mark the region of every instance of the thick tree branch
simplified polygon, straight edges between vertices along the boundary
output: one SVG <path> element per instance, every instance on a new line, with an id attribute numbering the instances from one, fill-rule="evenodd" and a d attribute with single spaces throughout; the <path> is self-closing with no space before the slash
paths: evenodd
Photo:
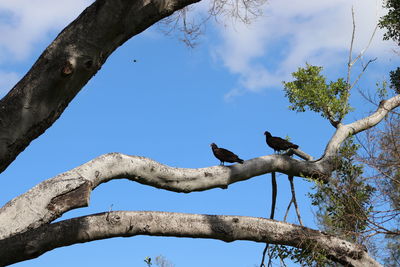
<path id="1" fill-rule="evenodd" d="M 387 100 L 381 101 L 378 108 L 374 113 L 369 116 L 354 122 L 347 125 L 339 124 L 336 131 L 326 147 L 323 157 L 321 159 L 330 161 L 332 157 L 335 157 L 338 150 L 343 141 L 351 135 L 354 135 L 358 133 L 373 127 L 377 124 L 392 110 L 399 106 L 400 106 L 400 95 L 397 95 Z"/>
<path id="2" fill-rule="evenodd" d="M 335 168 L 335 156 L 342 142 L 350 135 L 355 134 L 376 125 L 391 110 L 400 105 L 400 94 L 386 101 L 382 101 L 376 112 L 369 116 L 347 125 L 340 125 L 328 144 L 323 157 L 316 161 L 302 161 L 294 159 L 286 155 L 273 155 L 260 157 L 245 161 L 243 165 L 222 166 L 194 169 L 175 168 L 164 165 L 147 158 L 132 156 L 116 153 L 112 153 L 101 156 L 72 170 L 45 181 L 36 186 L 24 194 L 12 200 L 0 209 L 0 239 L 8 237 L 48 223 L 59 217 L 65 212 L 78 207 L 87 206 L 91 191 L 100 184 L 114 179 L 125 178 L 144 184 L 159 188 L 177 192 L 186 192 L 201 191 L 219 187 L 226 188 L 230 184 L 270 172 L 280 172 L 292 176 L 313 177 L 328 182 L 331 173 Z"/>
<path id="3" fill-rule="evenodd" d="M 187 193 L 197 191 L 202 191 L 214 188 L 226 188 L 233 183 L 249 179 L 256 176 L 275 171 L 289 174 L 294 176 L 329 177 L 324 171 L 327 167 L 320 163 L 296 160 L 288 156 L 280 155 L 265 156 L 248 160 L 242 164 L 227 166 L 217 166 L 205 168 L 191 169 L 169 167 L 147 158 L 134 156 L 130 156 L 118 153 L 110 153 L 99 157 L 74 169 L 42 182 L 25 193 L 13 199 L 0 209 L 0 239 L 35 228 L 52 221 L 71 209 L 87 206 L 91 191 L 100 184 L 115 179 L 126 178 L 133 181 L 170 191 Z M 81 195 L 77 199 L 77 194 Z"/>
<path id="4" fill-rule="evenodd" d="M 132 156 L 116 153 L 112 153 L 101 156 L 72 170 L 45 181 L 36 186 L 24 194 L 12 200 L 0 209 L 0 240 L 50 222 L 59 217 L 65 212 L 75 208 L 87 206 L 91 191 L 100 184 L 114 179 L 125 178 L 144 184 L 159 188 L 177 192 L 186 192 L 201 191 L 219 187 L 226 188 L 230 184 L 248 179 L 252 177 L 272 172 L 280 172 L 292 176 L 302 176 L 319 178 L 327 183 L 331 172 L 335 169 L 334 158 L 340 145 L 349 135 L 354 134 L 374 126 L 391 110 L 400 104 L 400 94 L 381 103 L 377 111 L 368 117 L 347 125 L 340 125 L 327 146 L 324 157 L 317 161 L 300 161 L 285 155 L 273 155 L 260 157 L 245 161 L 243 165 L 222 166 L 194 169 L 173 168 L 159 163 L 147 158 Z"/>
<path id="5" fill-rule="evenodd" d="M 81 89 L 95 74 L 101 67 L 112 52 L 130 38 L 135 35 L 140 33 L 158 21 L 170 15 L 175 11 L 201 0 L 97 0 L 82 13 L 79 17 L 63 30 L 41 55 L 29 71 L 5 97 L 0 102 L 0 173 L 28 146 L 31 141 L 39 136 L 57 120 L 69 103 Z"/>
<path id="6" fill-rule="evenodd" d="M 246 240 L 266 243 L 286 245 L 325 254 L 328 258 L 348 266 L 381 266 L 372 259 L 361 247 L 346 241 L 319 231 L 295 225 L 261 218 L 234 216 L 205 215 L 159 212 L 140 212 L 116 211 L 75 218 L 44 226 L 17 236 L 0 241 L 0 265 L 6 265 L 37 257 L 46 252 L 55 248 L 74 244 L 115 237 L 126 237 L 138 235 L 165 236 L 218 239 L 227 242 L 238 240 Z"/>

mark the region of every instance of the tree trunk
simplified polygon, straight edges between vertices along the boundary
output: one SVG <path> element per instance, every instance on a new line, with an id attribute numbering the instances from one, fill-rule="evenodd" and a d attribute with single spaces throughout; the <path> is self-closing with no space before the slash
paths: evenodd
<path id="1" fill-rule="evenodd" d="M 155 23 L 188 5 L 192 4 L 201 0 L 97 0 L 90 6 L 74 21 L 64 29 L 46 49 L 28 72 L 0 102 L 0 172 L 4 171 L 7 167 L 33 140 L 39 136 L 56 121 L 70 102 L 82 88 L 98 71 L 112 52 L 133 36 L 140 33 Z"/>

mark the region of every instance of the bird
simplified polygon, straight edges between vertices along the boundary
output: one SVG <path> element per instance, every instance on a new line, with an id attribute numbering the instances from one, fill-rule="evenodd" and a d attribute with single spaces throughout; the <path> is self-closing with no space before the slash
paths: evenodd
<path id="1" fill-rule="evenodd" d="M 232 152 L 228 150 L 223 148 L 219 148 L 215 143 L 213 143 L 209 146 L 211 146 L 214 156 L 221 161 L 220 165 L 224 165 L 224 162 L 227 162 L 232 163 L 237 162 L 241 164 L 243 164 L 244 160 L 240 159 L 237 155 Z"/>
<path id="2" fill-rule="evenodd" d="M 265 131 L 264 134 L 266 137 L 266 142 L 268 146 L 272 148 L 275 152 L 278 151 L 286 150 L 290 148 L 292 148 L 297 149 L 299 146 L 288 141 L 279 137 L 272 136 L 268 131 Z"/>

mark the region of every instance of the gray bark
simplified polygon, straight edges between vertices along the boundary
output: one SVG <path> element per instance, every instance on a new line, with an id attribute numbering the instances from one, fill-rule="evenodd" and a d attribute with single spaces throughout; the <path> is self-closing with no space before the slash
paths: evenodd
<path id="1" fill-rule="evenodd" d="M 112 52 L 130 38 L 135 35 L 140 33 L 155 23 L 170 15 L 175 11 L 201 0 L 97 0 L 90 6 L 74 21 L 63 30 L 52 43 L 48 46 L 29 71 L 0 102 L 0 172 L 4 171 L 11 162 L 29 145 L 31 141 L 39 136 L 57 120 L 69 103 L 81 89 L 98 71 Z"/>
<path id="2" fill-rule="evenodd" d="M 218 187 L 225 188 L 230 184 L 270 172 L 279 172 L 294 176 L 305 176 L 317 178 L 327 182 L 331 173 L 335 168 L 333 160 L 340 145 L 349 135 L 358 133 L 377 124 L 391 110 L 400 105 L 400 97 L 396 96 L 382 103 L 373 115 L 348 125 L 338 125 L 336 132 L 328 144 L 322 158 L 316 161 L 301 161 L 282 155 L 265 156 L 246 161 L 243 165 L 220 166 L 198 169 L 171 168 L 146 158 L 113 153 L 104 155 L 72 170 L 40 183 L 26 193 L 12 200 L 0 209 L 0 264 L 8 264 L 34 257 L 57 247 L 117 236 L 128 236 L 140 234 L 187 237 L 213 238 L 226 241 L 243 240 L 281 244 L 324 251 L 334 260 L 356 266 L 378 266 L 368 255 L 353 244 L 311 229 L 257 218 L 181 214 L 156 212 L 148 213 L 117 212 L 82 217 L 54 224 L 49 224 L 68 210 L 87 206 L 91 191 L 100 184 L 113 179 L 126 178 L 136 182 L 172 191 L 189 193 Z M 30 142 L 44 132 L 62 113 L 68 104 L 88 81 L 101 67 L 112 52 L 130 38 L 177 10 L 201 0 L 98 0 L 89 7 L 52 42 L 22 79 L 0 102 L 0 172 L 4 170 Z M 307 155 L 299 151 L 292 151 L 297 155 L 310 159 Z"/>
<path id="3" fill-rule="evenodd" d="M 341 124 L 337 125 L 337 129 L 333 136 L 326 147 L 324 154 L 324 158 L 328 159 L 335 156 L 341 144 L 345 139 L 351 135 L 354 135 L 358 133 L 373 127 L 383 120 L 386 115 L 392 110 L 400 105 L 400 95 L 397 95 L 389 99 L 381 101 L 376 111 L 369 116 L 346 125 Z"/>
<path id="4" fill-rule="evenodd" d="M 328 183 L 331 172 L 335 169 L 334 156 L 341 144 L 349 135 L 354 134 L 374 126 L 391 110 L 400 105 L 400 96 L 396 96 L 382 103 L 375 113 L 363 119 L 347 125 L 339 125 L 336 132 L 328 144 L 323 157 L 316 161 L 305 161 L 294 159 L 286 155 L 275 155 L 265 156 L 248 160 L 241 164 L 229 166 L 219 166 L 196 169 L 173 168 L 159 163 L 147 158 L 114 153 L 106 154 L 76 168 L 39 184 L 24 194 L 13 199 L 0 209 L 0 240 L 5 240 L 19 236 L 24 233 L 41 227 L 51 222 L 69 210 L 89 205 L 89 197 L 92 190 L 102 183 L 115 179 L 125 178 L 137 182 L 151 186 L 176 192 L 182 192 L 186 193 L 207 190 L 213 188 L 227 188 L 229 184 L 248 179 L 252 177 L 271 172 L 279 172 L 294 176 L 301 176 L 316 177 Z M 56 242 L 52 245 L 46 244 L 46 249 L 57 247 Z M 278 232 L 282 230 L 278 228 L 274 229 Z"/>
<path id="5" fill-rule="evenodd" d="M 0 264 L 5 265 L 14 263 L 24 260 L 35 258 L 46 252 L 55 248 L 74 244 L 115 237 L 126 237 L 138 235 L 165 236 L 218 239 L 227 242 L 238 240 L 246 240 L 258 242 L 286 245 L 300 248 L 310 251 L 323 251 L 328 258 L 348 266 L 381 266 L 372 259 L 361 247 L 323 232 L 292 224 L 261 218 L 238 216 L 206 215 L 159 212 L 148 212 L 144 211 L 138 212 L 116 211 L 114 212 L 96 214 L 89 216 L 75 218 L 44 226 L 21 235 L 0 241 Z"/>
<path id="6" fill-rule="evenodd" d="M 305 175 L 321 174 L 324 170 L 324 166 L 316 162 L 300 161 L 287 156 L 277 155 L 265 156 L 249 160 L 242 164 L 227 166 L 218 166 L 196 169 L 176 168 L 167 166 L 147 158 L 114 153 L 110 153 L 99 157 L 74 169 L 42 182 L 27 192 L 13 199 L 0 209 L 0 239 L 17 234 L 53 221 L 64 213 L 72 209 L 87 206 L 91 191 L 99 185 L 114 179 L 124 178 L 147 185 L 171 191 L 187 193 L 197 191 L 202 191 L 214 188 L 226 188 L 233 183 L 249 179 L 256 176 L 275 171 L 286 173 L 296 176 Z"/>

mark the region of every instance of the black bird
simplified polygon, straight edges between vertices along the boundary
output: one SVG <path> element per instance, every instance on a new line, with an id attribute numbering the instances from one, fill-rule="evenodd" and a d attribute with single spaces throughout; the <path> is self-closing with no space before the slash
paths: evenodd
<path id="1" fill-rule="evenodd" d="M 266 137 L 266 141 L 267 145 L 276 151 L 286 150 L 290 148 L 292 148 L 297 149 L 299 146 L 288 141 L 279 137 L 272 136 L 268 131 L 265 131 L 264 134 Z"/>
<path id="2" fill-rule="evenodd" d="M 226 149 L 222 148 L 218 148 L 218 146 L 214 143 L 213 143 L 209 146 L 211 146 L 214 156 L 221 161 L 220 165 L 224 165 L 224 162 L 227 162 L 232 163 L 237 162 L 241 164 L 243 164 L 244 161 L 237 156 L 237 155 L 230 151 Z"/>

